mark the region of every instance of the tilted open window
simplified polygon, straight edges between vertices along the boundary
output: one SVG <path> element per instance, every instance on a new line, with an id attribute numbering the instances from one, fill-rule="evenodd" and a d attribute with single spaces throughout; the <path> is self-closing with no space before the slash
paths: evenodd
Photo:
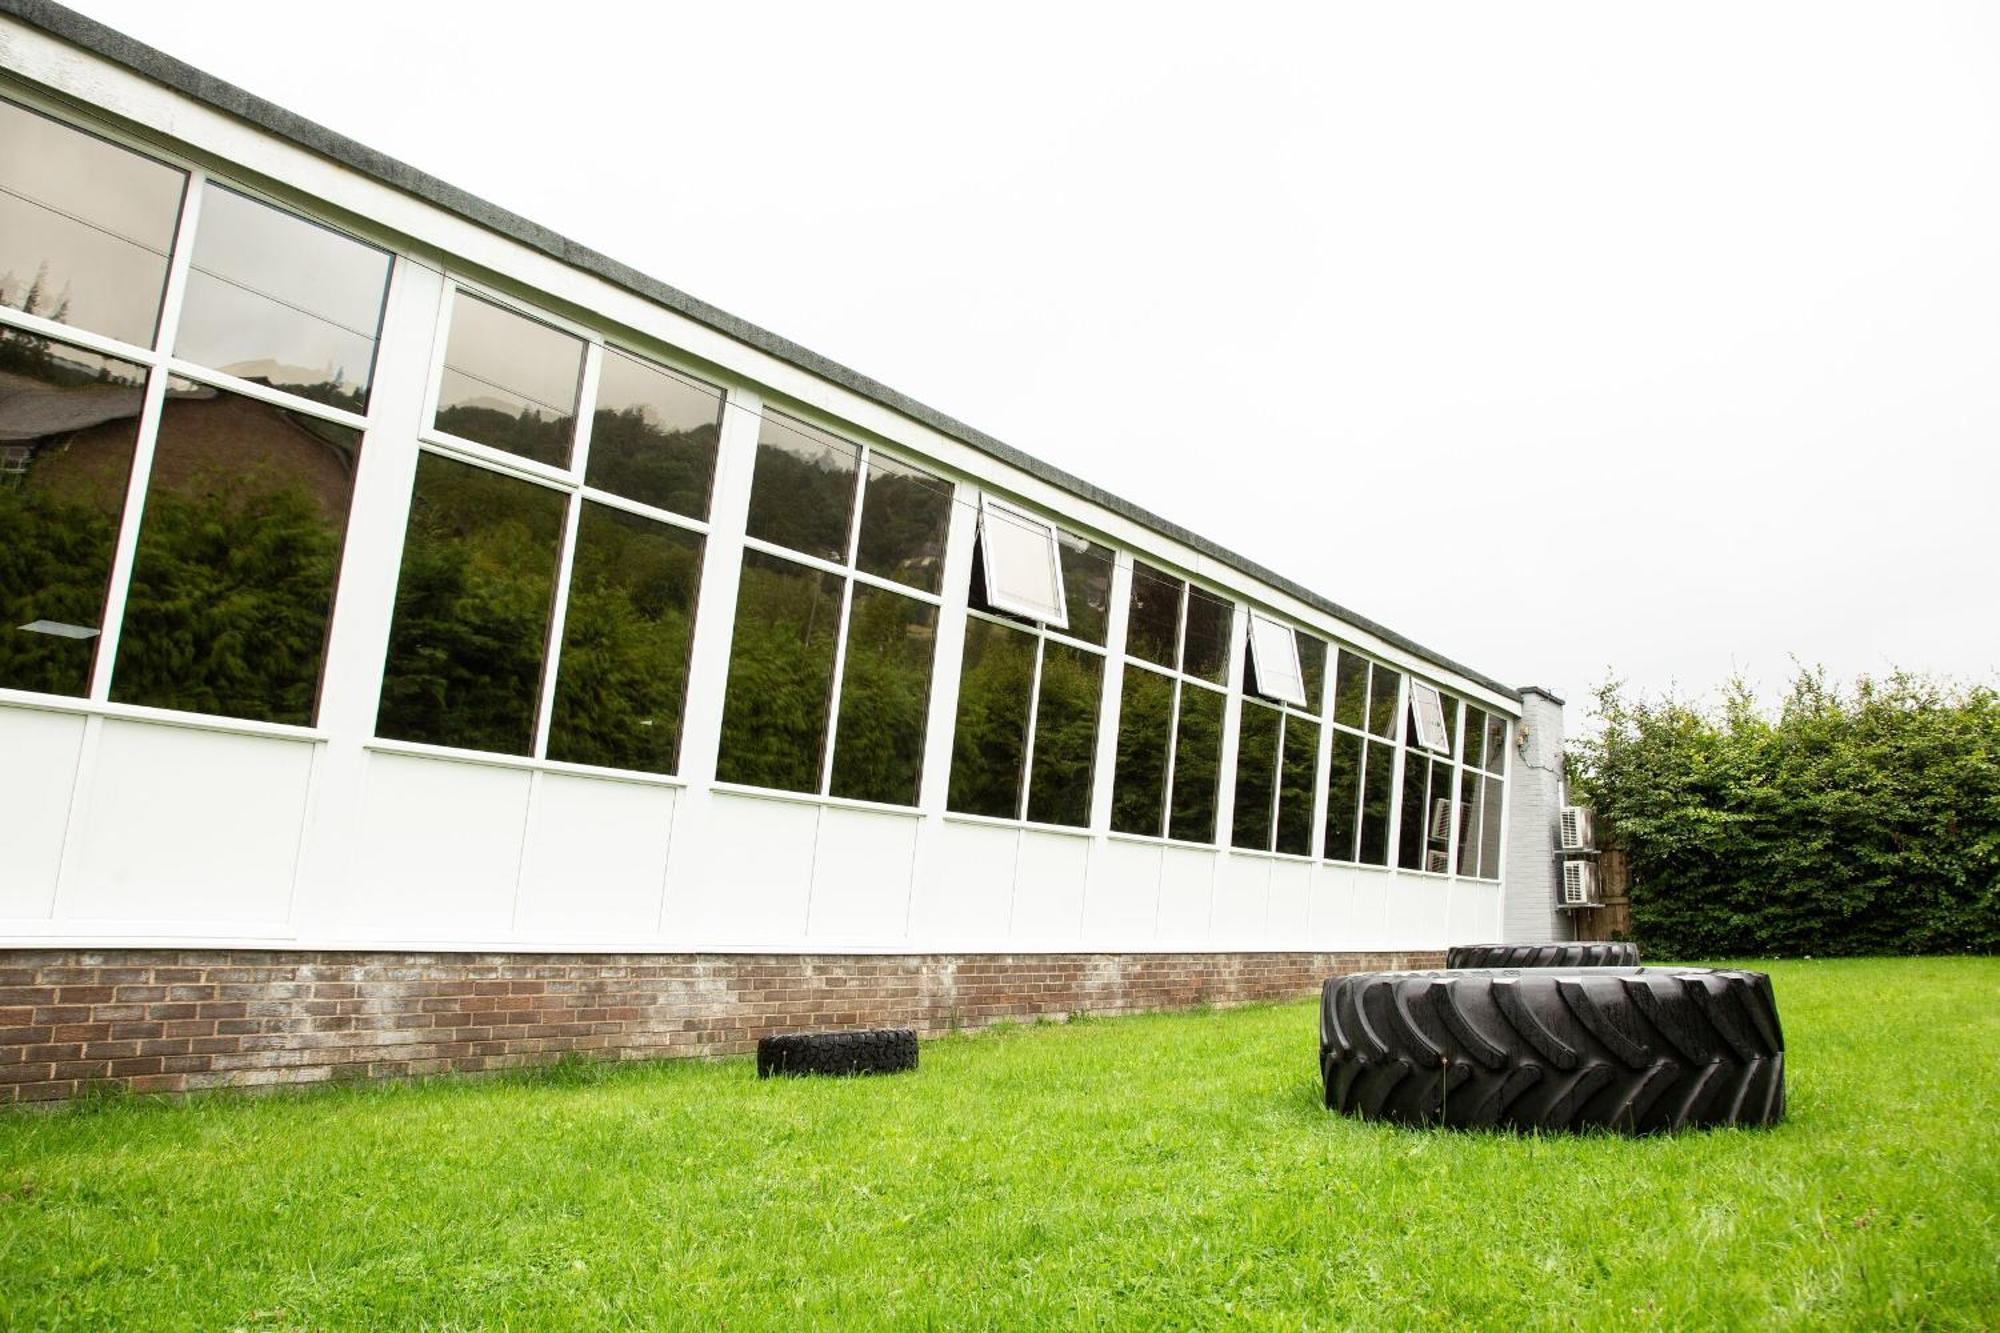
<path id="1" fill-rule="evenodd" d="M 981 495 L 980 544 L 984 566 L 986 600 L 993 608 L 1043 623 L 1053 629 L 1069 628 L 1058 536 L 1053 524 L 988 495 Z"/>
<path id="2" fill-rule="evenodd" d="M 1312 707 L 1306 696 L 1296 636 L 1290 627 L 1252 612 L 1249 619 L 1249 641 L 1256 691 L 1265 697 L 1301 707 Z"/>
<path id="3" fill-rule="evenodd" d="M 1416 681 L 1411 681 L 1411 693 L 1417 745 L 1448 756 L 1451 752 L 1451 742 L 1440 693 L 1435 687 Z"/>

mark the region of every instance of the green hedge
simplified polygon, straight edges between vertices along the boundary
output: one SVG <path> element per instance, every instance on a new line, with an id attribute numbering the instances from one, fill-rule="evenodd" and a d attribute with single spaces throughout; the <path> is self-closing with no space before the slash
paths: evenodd
<path id="1" fill-rule="evenodd" d="M 1702 709 L 1677 700 L 1630 701 L 1615 682 L 1597 692 L 1598 734 L 1572 748 L 1573 785 L 1597 809 L 1607 837 L 1629 855 L 1634 932 L 1648 952 L 1668 956 L 1907 954 L 1996 950 L 2000 935 L 2000 697 L 1988 687 L 1943 685 L 1904 673 L 1838 690 L 1816 672 L 1802 672 L 1775 719 L 1760 710 L 1745 686 L 1733 684 L 1719 709 Z"/>

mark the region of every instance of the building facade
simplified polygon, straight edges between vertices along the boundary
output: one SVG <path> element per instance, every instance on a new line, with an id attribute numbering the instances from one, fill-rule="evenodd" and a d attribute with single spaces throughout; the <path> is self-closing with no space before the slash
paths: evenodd
<path id="1" fill-rule="evenodd" d="M 1336 969 L 1431 962 L 1447 944 L 1554 930 L 1547 763 L 1561 749 L 1560 703 L 1507 687 L 918 403 L 51 4 L 0 0 L 0 810 L 0 1100 L 63 1097 L 96 1080 L 162 1090 L 521 1064 L 575 1050 L 616 1055 L 739 1050 L 771 1029 L 898 1021 L 936 1030 L 998 1018 L 1295 995 Z"/>

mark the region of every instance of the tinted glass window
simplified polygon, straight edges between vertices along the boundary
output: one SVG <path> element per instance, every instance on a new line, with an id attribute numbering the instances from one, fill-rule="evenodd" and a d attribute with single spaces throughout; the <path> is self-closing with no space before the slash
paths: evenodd
<path id="1" fill-rule="evenodd" d="M 1377 664 L 1373 669 L 1369 713 L 1369 729 L 1378 736 L 1394 738 L 1398 701 L 1401 684 L 1401 674 Z"/>
<path id="2" fill-rule="evenodd" d="M 1480 777 L 1469 770 L 1461 771 L 1460 780 L 1458 874 L 1472 876 L 1478 874 L 1478 850 L 1479 828 L 1483 802 L 1483 790 Z"/>
<path id="3" fill-rule="evenodd" d="M 1169 678 L 1141 668 L 1124 668 L 1110 826 L 1116 831 L 1159 836 L 1163 831 L 1166 766 L 1173 719 L 1174 684 Z"/>
<path id="4" fill-rule="evenodd" d="M 1429 783 L 1430 760 L 1417 753 L 1406 753 L 1401 810 L 1401 824 L 1398 845 L 1398 863 L 1402 868 L 1415 870 L 1423 868 L 1428 844 L 1426 824 L 1429 811 L 1425 801 Z"/>
<path id="5" fill-rule="evenodd" d="M 1016 818 L 1029 721 L 1036 641 L 1029 633 L 981 619 L 967 619 L 948 804 L 955 811 L 1004 818 Z"/>
<path id="6" fill-rule="evenodd" d="M 425 452 L 419 456 L 376 728 L 386 737 L 504 753 L 528 754 L 532 748 L 566 503 L 559 492 Z"/>
<path id="7" fill-rule="evenodd" d="M 1224 694 L 1190 685 L 1182 688 L 1175 752 L 1169 836 L 1195 842 L 1215 841 Z"/>
<path id="8" fill-rule="evenodd" d="M 360 439 L 359 432 L 231 393 L 175 380 L 170 383 L 158 432 L 110 694 L 122 702 L 299 725 L 312 723 Z"/>
<path id="9" fill-rule="evenodd" d="M 1465 725 L 1466 732 L 1462 762 L 1475 767 L 1484 767 L 1484 752 L 1486 715 L 1483 710 L 1467 705 Z"/>
<path id="10" fill-rule="evenodd" d="M 180 356 L 243 378 L 357 412 L 365 412 L 390 264 L 389 254 L 344 235 L 210 183 L 204 192 L 174 351 Z"/>
<path id="11" fill-rule="evenodd" d="M 1307 710 L 1317 715 L 1321 714 L 1324 707 L 1324 690 L 1328 647 L 1326 643 L 1303 632 L 1297 632 L 1296 637 L 1307 702 Z"/>
<path id="12" fill-rule="evenodd" d="M 1083 828 L 1089 821 L 1097 723 L 1102 687 L 1103 657 L 1051 641 L 1045 645 L 1034 737 L 1033 770 L 1028 801 L 1028 819 Z"/>
<path id="13" fill-rule="evenodd" d="M 1502 779 L 1487 776 L 1483 781 L 1483 817 L 1481 831 L 1481 877 L 1496 879 L 1501 877 L 1500 861 L 1504 790 Z"/>
<path id="14" fill-rule="evenodd" d="M 1507 721 L 1499 715 L 1489 714 L 1486 720 L 1485 765 L 1488 770 L 1497 773 L 1504 773 L 1506 762 Z"/>
<path id="15" fill-rule="evenodd" d="M 586 484 L 651 506 L 698 519 L 708 514 L 723 403 L 722 391 L 608 348 L 602 357 L 586 474 Z"/>
<path id="16" fill-rule="evenodd" d="M 1232 604 L 1191 588 L 1186 611 L 1187 623 L 1182 667 L 1188 674 L 1217 683 L 1226 681 L 1232 611 Z"/>
<path id="17" fill-rule="evenodd" d="M 1067 634 L 1082 641 L 1102 645 L 1106 639 L 1114 554 L 1110 549 L 1059 529 L 1060 556 L 1068 617 Z"/>
<path id="18" fill-rule="evenodd" d="M 1359 735 L 1336 731 L 1331 738 L 1327 796 L 1327 813 L 1322 855 L 1331 860 L 1350 861 L 1356 859 L 1356 838 L 1359 826 L 1359 804 L 1364 741 Z"/>
<path id="19" fill-rule="evenodd" d="M 139 366 L 8 329 L 0 329 L 0 687 L 78 696 L 87 695 L 102 627 L 107 585 L 127 489 L 143 399 L 145 370 Z"/>
<path id="20" fill-rule="evenodd" d="M 0 100 L 0 304 L 148 348 L 154 341 L 172 242 L 186 177 L 182 172 L 12 104 Z"/>
<path id="21" fill-rule="evenodd" d="M 1234 847 L 1260 850 L 1269 849 L 1281 723 L 1279 710 L 1245 699 L 1240 716 L 1231 840 Z"/>
<path id="22" fill-rule="evenodd" d="M 581 339 L 461 291 L 454 296 L 436 417 L 437 429 L 533 460 L 558 467 L 569 464 L 584 345 Z"/>
<path id="23" fill-rule="evenodd" d="M 742 568 L 718 757 L 717 777 L 724 781 L 803 792 L 818 791 L 825 733 L 829 714 L 843 579 L 758 551 L 746 551 Z"/>
<path id="24" fill-rule="evenodd" d="M 1337 722 L 1359 729 L 1366 726 L 1368 711 L 1368 661 L 1349 651 L 1340 650 L 1337 660 L 1333 717 Z"/>
<path id="25" fill-rule="evenodd" d="M 846 562 L 860 450 L 846 442 L 798 422 L 766 412 L 760 430 L 747 523 L 748 535 L 825 559 Z"/>
<path id="26" fill-rule="evenodd" d="M 907 805 L 916 804 L 920 781 L 929 686 L 938 612 L 935 606 L 880 588 L 857 583 L 853 587 L 830 788 L 832 796 Z"/>
<path id="27" fill-rule="evenodd" d="M 1388 863 L 1394 784 L 1394 748 L 1386 743 L 1370 741 L 1367 746 L 1364 779 L 1359 861 L 1366 864 L 1384 865 Z"/>
<path id="28" fill-rule="evenodd" d="M 1178 663 L 1178 642 L 1184 584 L 1136 561 L 1133 570 L 1127 638 L 1127 652 L 1134 657 L 1172 668 Z"/>
<path id="29" fill-rule="evenodd" d="M 555 760 L 664 773 L 675 772 L 687 667 L 703 547 L 701 536 L 600 504 L 582 504 L 571 577 L 547 752 Z"/>
<path id="30" fill-rule="evenodd" d="M 1311 840 L 1318 753 L 1319 727 L 1294 714 L 1285 718 L 1279 778 L 1279 798 L 1275 850 L 1301 856 L 1311 855 Z"/>
<path id="31" fill-rule="evenodd" d="M 943 549 L 953 501 L 951 486 L 940 478 L 878 454 L 870 456 L 857 551 L 857 565 L 862 570 L 933 593 L 941 587 Z"/>

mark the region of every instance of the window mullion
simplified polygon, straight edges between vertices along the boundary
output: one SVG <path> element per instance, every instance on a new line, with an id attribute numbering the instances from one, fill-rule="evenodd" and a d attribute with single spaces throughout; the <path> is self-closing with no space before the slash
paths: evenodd
<path id="1" fill-rule="evenodd" d="M 1020 775 L 1016 806 L 1017 818 L 1026 820 L 1033 772 L 1034 748 L 1041 685 L 1047 640 L 1039 631 L 1035 636 L 1036 647 Z"/>
<path id="2" fill-rule="evenodd" d="M 1170 836 L 1175 769 L 1177 755 L 1179 725 L 1184 684 L 1179 675 L 1175 674 L 1172 679 L 1172 700 L 1168 717 L 1168 743 L 1162 797 L 1162 811 L 1156 836 Z"/>
<path id="3" fill-rule="evenodd" d="M 539 695 L 532 754 L 538 758 L 545 757 L 552 720 L 552 712 L 567 615 L 570 589 L 583 500 L 580 491 L 570 491 L 567 500 L 565 525 L 560 548 Z"/>
<path id="4" fill-rule="evenodd" d="M 822 746 L 822 763 L 818 793 L 829 794 L 839 720 L 854 584 L 852 578 L 843 580 L 841 604 L 836 631 L 835 650 L 826 725 Z"/>

